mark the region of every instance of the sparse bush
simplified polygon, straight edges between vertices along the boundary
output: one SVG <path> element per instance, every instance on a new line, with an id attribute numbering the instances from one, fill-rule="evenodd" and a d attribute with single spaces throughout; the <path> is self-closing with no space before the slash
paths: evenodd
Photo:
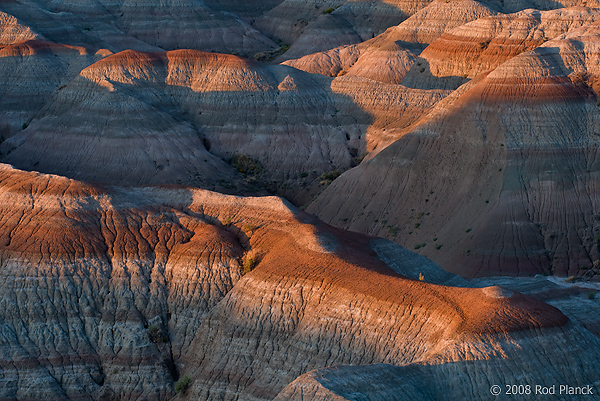
<path id="1" fill-rule="evenodd" d="M 426 243 L 419 243 L 421 244 L 416 244 L 414 247 L 415 250 L 422 248 L 426 246 Z"/>
<path id="2" fill-rule="evenodd" d="M 424 275 L 420 272 L 419 275 L 419 279 L 420 281 L 424 281 L 425 279 Z"/>
<path id="3" fill-rule="evenodd" d="M 253 232 L 259 228 L 259 226 L 251 223 L 250 223 L 243 226 L 242 229 L 245 233 L 248 233 L 253 234 Z"/>
<path id="4" fill-rule="evenodd" d="M 588 77 L 587 75 L 581 72 L 576 72 L 574 73 L 573 73 L 571 78 L 573 83 L 578 84 L 584 84 Z"/>
<path id="5" fill-rule="evenodd" d="M 192 380 L 187 374 L 186 374 L 175 383 L 175 392 L 178 394 L 184 393 L 191 386 Z"/>
<path id="6" fill-rule="evenodd" d="M 365 155 L 358 157 L 354 157 L 352 160 L 352 165 L 355 166 L 359 165 L 363 160 L 365 157 Z"/>
<path id="7" fill-rule="evenodd" d="M 320 185 L 329 186 L 331 183 L 332 182 L 341 175 L 341 172 L 337 171 L 333 171 L 329 172 L 321 173 L 320 180 L 321 178 Z"/>
<path id="8" fill-rule="evenodd" d="M 575 276 L 569 276 L 566 280 L 567 283 L 573 283 L 577 281 L 577 277 Z"/>
<path id="9" fill-rule="evenodd" d="M 594 300 L 596 296 L 596 293 L 594 292 L 588 292 L 587 294 L 587 298 L 590 300 Z"/>
<path id="10" fill-rule="evenodd" d="M 254 60 L 262 62 L 268 62 L 274 59 L 288 51 L 291 46 L 280 41 L 277 42 L 281 46 L 277 49 L 269 51 L 265 51 L 254 54 Z"/>
<path id="11" fill-rule="evenodd" d="M 168 342 L 169 339 L 167 335 L 164 331 L 163 329 L 158 326 L 154 325 L 152 325 L 148 327 L 148 335 L 150 339 L 150 341 L 156 344 L 159 343 L 164 343 Z"/>
<path id="12" fill-rule="evenodd" d="M 256 266 L 260 259 L 260 252 L 256 249 L 252 249 L 244 255 L 242 263 L 242 271 L 243 275 L 244 275 L 252 271 Z"/>
<path id="13" fill-rule="evenodd" d="M 321 13 L 324 14 L 330 14 L 334 11 L 336 11 L 333 8 L 329 8 L 325 10 Z"/>
<path id="14" fill-rule="evenodd" d="M 262 167 L 259 161 L 255 159 L 245 155 L 234 155 L 229 163 L 238 170 L 241 174 L 256 176 L 262 172 Z"/>
<path id="15" fill-rule="evenodd" d="M 387 229 L 388 233 L 394 237 L 396 237 L 398 232 L 398 227 L 396 226 L 391 225 L 387 225 Z"/>

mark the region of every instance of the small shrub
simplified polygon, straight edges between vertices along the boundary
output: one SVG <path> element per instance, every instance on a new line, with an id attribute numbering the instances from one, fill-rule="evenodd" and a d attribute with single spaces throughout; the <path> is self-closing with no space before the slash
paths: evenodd
<path id="1" fill-rule="evenodd" d="M 255 176 L 261 173 L 263 169 L 259 161 L 246 155 L 242 155 L 236 154 L 231 158 L 230 164 L 234 167 L 241 173 L 247 175 L 251 175 Z"/>
<path id="2" fill-rule="evenodd" d="M 468 233 L 473 230 L 470 228 L 468 228 L 468 230 L 467 228 L 465 232 Z"/>
<path id="3" fill-rule="evenodd" d="M 341 172 L 337 171 L 332 171 L 330 172 L 322 173 L 320 177 L 321 181 L 320 180 L 320 185 L 328 186 L 329 185 L 337 178 L 341 175 Z"/>
<path id="4" fill-rule="evenodd" d="M 341 174 L 340 172 L 336 171 L 330 171 L 332 172 L 327 172 L 322 174 L 320 178 L 323 180 L 330 180 L 332 181 L 339 177 Z"/>
<path id="5" fill-rule="evenodd" d="M 244 275 L 252 271 L 256 266 L 260 259 L 260 252 L 256 249 L 252 249 L 244 255 L 242 262 L 242 271 L 243 275 Z"/>
<path id="6" fill-rule="evenodd" d="M 253 232 L 259 228 L 259 226 L 254 224 L 253 224 L 250 223 L 243 226 L 242 229 L 245 233 L 248 233 L 253 234 Z"/>
<path id="7" fill-rule="evenodd" d="M 163 330 L 163 329 L 155 325 L 152 325 L 148 327 L 148 334 L 151 342 L 156 343 L 154 344 L 160 343 L 164 343 L 168 342 L 169 339 L 167 335 Z"/>
<path id="8" fill-rule="evenodd" d="M 587 298 L 590 300 L 594 300 L 596 296 L 596 293 L 594 292 L 588 292 L 587 294 Z"/>
<path id="9" fill-rule="evenodd" d="M 222 222 L 221 222 L 224 226 L 229 227 L 233 224 L 233 221 L 231 217 L 230 216 L 223 218 Z"/>
<path id="10" fill-rule="evenodd" d="M 396 237 L 398 232 L 398 227 L 396 226 L 391 225 L 387 225 L 387 229 L 388 233 L 394 237 Z"/>
<path id="11" fill-rule="evenodd" d="M 416 250 L 422 248 L 426 246 L 426 243 L 421 243 L 414 246 L 415 251 Z"/>
<path id="12" fill-rule="evenodd" d="M 435 246 L 436 251 L 437 250 L 440 250 L 441 249 L 443 245 L 439 244 Z"/>
<path id="13" fill-rule="evenodd" d="M 577 281 L 577 277 L 575 276 L 571 276 L 566 279 L 567 284 L 568 283 L 573 283 Z"/>
<path id="14" fill-rule="evenodd" d="M 321 13 L 324 14 L 331 14 L 334 10 L 333 8 L 329 8 L 325 10 Z"/>
<path id="15" fill-rule="evenodd" d="M 585 83 L 588 77 L 587 75 L 581 72 L 577 72 L 572 74 L 572 78 L 571 78 L 573 83 L 580 84 Z"/>
<path id="16" fill-rule="evenodd" d="M 187 389 L 191 386 L 192 380 L 188 375 L 184 375 L 183 377 L 178 380 L 175 384 L 175 392 L 178 394 L 184 393 Z"/>
<path id="17" fill-rule="evenodd" d="M 424 275 L 420 272 L 419 275 L 419 279 L 420 281 L 424 281 L 425 279 Z"/>

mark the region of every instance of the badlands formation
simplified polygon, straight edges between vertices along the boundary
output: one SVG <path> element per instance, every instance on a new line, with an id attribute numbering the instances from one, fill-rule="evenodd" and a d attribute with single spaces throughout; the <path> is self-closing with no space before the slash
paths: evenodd
<path id="1" fill-rule="evenodd" d="M 556 387 L 556 400 L 594 399 L 600 391 L 600 286 L 600 1 L 544 0 L 263 0 L 145 0 L 0 0 L 0 400 L 490 400 L 493 385 L 500 385 L 499 400 L 539 400 L 536 387 Z M 559 393 L 560 385 L 593 390 L 588 397 Z M 529 393 L 507 394 L 513 385 L 531 386 Z"/>

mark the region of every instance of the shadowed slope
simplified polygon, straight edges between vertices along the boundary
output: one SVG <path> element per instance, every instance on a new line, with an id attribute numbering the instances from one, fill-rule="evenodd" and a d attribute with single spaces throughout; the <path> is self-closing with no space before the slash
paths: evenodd
<path id="1" fill-rule="evenodd" d="M 284 389 L 274 400 L 279 401 L 296 401 L 325 400 L 338 401 L 355 400 L 361 397 L 375 401 L 386 401 L 455 399 L 490 400 L 490 387 L 496 383 L 525 383 L 531 386 L 528 394 L 518 395 L 521 400 L 540 400 L 540 393 L 536 394 L 536 385 L 552 387 L 552 383 L 567 383 L 571 386 L 592 387 L 594 394 L 600 380 L 600 376 L 592 367 L 596 365 L 600 341 L 584 330 L 571 326 L 550 330 L 541 335 L 533 332 L 518 333 L 508 340 L 502 336 L 494 336 L 492 341 L 498 353 L 489 359 L 429 364 L 413 364 L 401 367 L 382 364 L 363 366 L 348 366 L 330 367 L 313 371 L 301 376 Z M 563 395 L 559 394 L 560 389 L 557 385 L 555 397 L 566 400 L 574 398 L 563 390 Z M 577 344 L 588 344 L 589 348 L 580 348 Z"/>
<path id="2" fill-rule="evenodd" d="M 61 43 L 109 48 L 113 51 L 120 51 L 129 48 L 144 51 L 162 48 L 168 50 L 182 48 L 193 48 L 208 51 L 233 52 L 248 55 L 277 48 L 275 43 L 230 12 L 214 11 L 202 2 L 190 0 L 168 0 L 159 2 L 143 0 L 94 1 L 88 0 L 74 2 L 42 0 L 34 4 L 12 1 L 0 3 L 0 9 L 18 18 L 50 40 Z"/>
<path id="3" fill-rule="evenodd" d="M 344 74 L 356 75 L 388 83 L 400 83 L 414 62 L 414 53 L 419 54 L 420 50 L 447 30 L 484 16 L 496 14 L 496 12 L 484 5 L 472 0 L 450 2 L 440 1 L 433 2 L 397 26 L 391 27 L 378 36 L 359 44 L 336 48 L 326 52 L 311 54 L 296 60 L 288 60 L 284 64 L 310 72 L 333 76 Z"/>
<path id="4" fill-rule="evenodd" d="M 396 240 L 416 248 L 448 269 L 466 276 L 550 272 L 561 275 L 579 274 L 600 257 L 595 239 L 597 229 L 594 217 L 597 212 L 597 133 L 599 125 L 595 92 L 600 38 L 595 27 L 578 29 L 548 42 L 534 51 L 522 54 L 504 63 L 480 82 L 468 84 L 460 96 L 430 115 L 430 120 L 383 151 L 371 160 L 338 179 L 309 209 L 328 221 L 337 222 L 348 219 L 349 223 L 340 225 L 357 230 L 391 236 L 392 231 L 398 234 Z M 341 199 L 336 193 L 353 193 L 353 197 Z M 388 205 L 402 205 L 394 209 Z"/>
<path id="5" fill-rule="evenodd" d="M 69 46 L 34 40 L 29 40 L 2 47 L 0 51 L 0 135 L 5 139 L 17 132 L 27 127 L 36 112 L 45 104 L 55 91 L 63 87 L 84 68 L 98 59 L 98 55 L 90 54 L 86 48 Z"/>
<path id="6" fill-rule="evenodd" d="M 246 185 L 235 178 L 233 170 L 217 157 L 227 159 L 239 154 L 256 159 L 269 179 L 295 182 L 303 173 L 315 171 L 310 180 L 316 180 L 322 172 L 350 169 L 356 154 L 364 148 L 362 135 L 371 120 L 347 96 L 331 91 L 331 79 L 280 66 L 266 66 L 235 56 L 186 50 L 163 53 L 121 52 L 106 58 L 86 68 L 68 84 L 44 99 L 46 104 L 24 130 L 9 138 L 1 147 L 5 160 L 23 168 L 55 173 L 94 181 L 127 184 L 164 183 L 186 183 L 213 189 L 216 184 L 221 191 L 225 183 L 232 188 Z M 22 59 L 14 57 L 0 60 L 17 64 Z M 36 54 L 29 57 L 33 64 L 37 58 Z"/>
<path id="7" fill-rule="evenodd" d="M 268 36 L 282 40 L 284 43 L 291 44 L 291 48 L 278 60 L 301 57 L 307 54 L 331 49 L 343 45 L 355 43 L 372 38 L 391 26 L 396 25 L 429 4 L 430 0 L 405 1 L 389 0 L 366 1 L 362 0 L 310 2 L 294 0 L 286 0 L 256 20 L 253 25 Z"/>

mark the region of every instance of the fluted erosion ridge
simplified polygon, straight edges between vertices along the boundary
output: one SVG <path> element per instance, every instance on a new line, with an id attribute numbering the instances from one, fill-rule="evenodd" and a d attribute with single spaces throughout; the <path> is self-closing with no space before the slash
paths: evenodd
<path id="1" fill-rule="evenodd" d="M 172 395 L 174 380 L 188 374 L 194 381 L 186 395 L 192 399 L 272 399 L 298 376 L 310 370 L 335 364 L 408 363 L 433 360 L 461 360 L 462 351 L 452 351 L 472 343 L 484 344 L 471 351 L 470 359 L 488 358 L 495 352 L 486 345 L 494 335 L 513 336 L 512 332 L 558 330 L 568 319 L 554 308 L 524 295 L 502 291 L 498 287 L 476 288 L 447 287 L 407 278 L 393 271 L 371 250 L 372 239 L 329 227 L 278 198 L 243 198 L 184 188 L 130 187 L 98 187 L 61 177 L 20 171 L 2 164 L 0 171 L 0 231 L 2 327 L 0 347 L 3 376 L 0 399 L 166 399 Z M 414 272 L 416 262 L 409 252 L 394 264 L 396 271 Z M 424 263 L 421 268 L 433 279 L 437 268 Z"/>

